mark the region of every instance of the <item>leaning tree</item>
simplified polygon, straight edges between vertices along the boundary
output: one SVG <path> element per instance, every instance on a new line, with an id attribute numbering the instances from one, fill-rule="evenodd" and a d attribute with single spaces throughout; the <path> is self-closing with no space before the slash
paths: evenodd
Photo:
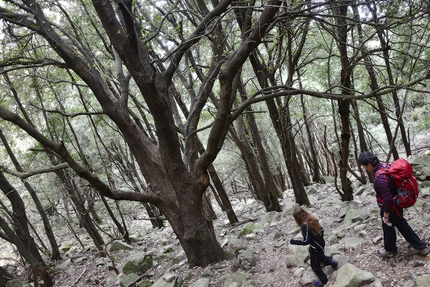
<path id="1" fill-rule="evenodd" d="M 92 8 L 84 1 L 46 3 L 30 0 L 25 0 L 20 4 L 8 1 L 0 9 L 0 16 L 11 38 L 19 35 L 20 39 L 29 43 L 28 50 L 22 45 L 26 57 L 12 53 L 5 62 L 10 69 L 5 69 L 13 79 L 13 69 L 49 65 L 54 68 L 66 70 L 79 80 L 72 84 L 88 86 L 89 90 L 84 97 L 96 97 L 103 114 L 110 118 L 122 135 L 134 157 L 149 187 L 149 192 L 141 193 L 112 189 L 105 181 L 76 160 L 66 143 L 54 141 L 28 122 L 10 107 L 0 105 L 0 117 L 11 122 L 25 131 L 42 145 L 46 152 L 65 162 L 81 177 L 87 180 L 101 195 L 117 200 L 132 200 L 150 203 L 156 206 L 169 221 L 185 252 L 190 265 L 206 265 L 223 259 L 225 255 L 203 214 L 203 194 L 209 184 L 208 169 L 215 159 L 221 148 L 230 124 L 242 109 L 232 112 L 233 97 L 232 80 L 249 55 L 260 43 L 269 30 L 282 1 L 271 1 L 261 9 L 248 8 L 255 18 L 254 25 L 234 47 L 223 46 L 228 35 L 223 29 L 223 18 L 227 17 L 233 1 L 229 0 L 218 2 L 211 9 L 202 1 L 195 7 L 187 7 L 198 13 L 196 19 L 193 13 L 188 14 L 192 23 L 197 23 L 186 39 L 171 41 L 178 44 L 168 55 L 159 55 L 151 42 L 159 40 L 156 33 L 144 34 L 144 23 L 139 23 L 143 13 L 155 13 L 156 5 L 152 9 L 140 7 L 143 3 L 128 1 L 92 1 Z M 174 77 L 186 53 L 192 51 L 193 45 L 204 40 L 212 41 L 212 56 L 207 63 L 196 63 L 209 65 L 201 90 L 193 100 L 187 122 L 179 129 L 175 122 L 176 106 L 172 103 L 175 86 Z M 204 152 L 199 154 L 200 149 L 198 133 L 200 116 L 216 80 L 219 86 L 219 93 L 216 97 L 217 110 L 210 128 Z M 148 110 L 155 127 L 156 141 L 151 138 L 134 111 L 136 102 L 130 99 L 137 95 Z M 159 29 L 163 31 L 163 21 L 170 19 L 168 13 L 159 23 Z M 170 14 L 188 3 L 177 2 L 181 7 L 171 7 Z M 169 63 L 165 69 L 160 68 L 160 64 L 167 59 Z M 177 29 L 191 27 L 179 22 Z M 102 62 L 97 59 L 101 54 L 108 55 Z M 184 150 L 179 137 L 179 132 L 185 141 Z M 63 18 L 64 23 L 57 23 L 58 16 Z M 74 9 L 73 15 L 65 11 Z M 45 53 L 45 48 L 55 53 Z M 90 38 L 90 34 L 99 38 Z"/>

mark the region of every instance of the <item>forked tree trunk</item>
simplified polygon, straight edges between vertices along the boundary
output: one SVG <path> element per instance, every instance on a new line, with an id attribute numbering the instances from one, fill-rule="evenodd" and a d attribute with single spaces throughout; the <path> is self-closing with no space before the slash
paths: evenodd
<path id="1" fill-rule="evenodd" d="M 0 115 L 6 120 L 13 122 L 36 139 L 50 152 L 65 161 L 81 178 L 85 179 L 104 196 L 119 200 L 132 200 L 151 203 L 158 207 L 170 222 L 187 256 L 190 266 L 198 265 L 203 266 L 225 259 L 225 254 L 205 221 L 202 206 L 202 196 L 209 184 L 207 169 L 213 163 L 220 151 L 233 118 L 231 102 L 233 104 L 232 80 L 257 46 L 261 44 L 282 4 L 280 0 L 270 0 L 262 9 L 258 22 L 235 51 L 223 62 L 222 70 L 216 70 L 213 78 L 208 77 L 204 85 L 214 82 L 218 79 L 220 89 L 219 104 L 213 124 L 210 128 L 206 149 L 202 155 L 196 156 L 197 150 L 182 154 L 178 131 L 173 118 L 171 87 L 177 70 L 186 52 L 208 32 L 207 27 L 231 8 L 232 0 L 220 1 L 210 10 L 205 8 L 206 15 L 193 33 L 192 41 L 184 40 L 182 48 L 169 55 L 170 64 L 167 70 L 161 73 L 157 65 L 161 62 L 156 54 L 154 58 L 151 43 L 146 42 L 136 21 L 140 17 L 134 14 L 134 1 L 91 1 L 100 21 L 93 21 L 95 28 L 102 31 L 109 39 L 107 54 L 113 55 L 113 48 L 119 56 L 118 61 L 108 63 L 117 66 L 126 67 L 126 73 L 113 75 L 114 80 L 107 79 L 105 69 L 99 66 L 96 59 L 88 53 L 88 46 L 81 46 L 79 41 L 67 37 L 72 34 L 56 29 L 55 24 L 48 19 L 39 3 L 31 0 L 23 0 L 20 9 L 26 10 L 25 16 L 15 19 L 16 14 L 12 13 L 8 20 L 22 27 L 27 28 L 45 38 L 47 42 L 63 61 L 63 67 L 69 71 L 73 70 L 87 86 L 89 97 L 93 96 L 97 100 L 104 115 L 107 115 L 124 138 L 139 166 L 140 171 L 152 189 L 153 193 L 141 193 L 118 190 L 114 190 L 86 166 L 82 166 L 68 151 L 63 142 L 54 142 L 32 127 L 18 115 L 0 106 Z M 133 112 L 134 108 L 129 102 L 131 89 L 130 78 L 133 78 L 133 90 L 138 91 L 139 95 L 151 114 L 157 137 L 157 144 L 150 138 Z M 198 129 L 197 123 L 184 135 L 185 139 L 193 141 Z M 205 106 L 207 98 L 203 97 L 196 99 L 201 107 Z M 197 108 L 191 112 L 197 119 L 201 114 L 202 110 Z M 190 165 L 183 159 L 195 159 L 194 163 Z M 214 64 L 220 68 L 220 59 L 216 58 Z M 217 25 L 216 29 L 220 31 L 222 27 Z"/>
<path id="2" fill-rule="evenodd" d="M 205 182 L 201 183 L 195 180 L 189 180 L 185 182 L 178 177 L 176 185 L 178 185 L 177 192 L 164 190 L 164 200 L 157 206 L 165 216 L 171 225 L 186 255 L 190 267 L 199 266 L 206 266 L 212 263 L 218 262 L 225 259 L 225 254 L 205 218 L 203 208 L 203 193 L 206 188 Z M 166 183 L 161 183 L 157 186 L 161 184 L 167 189 Z"/>
<path id="3" fill-rule="evenodd" d="M 282 146 L 283 152 L 285 157 L 286 157 L 285 161 L 287 164 L 287 169 L 294 192 L 295 198 L 296 203 L 303 205 L 310 205 L 310 201 L 304 188 L 304 186 L 300 172 L 300 165 L 297 158 L 294 139 L 291 134 L 291 125 L 289 115 L 289 111 L 287 106 L 285 106 L 282 111 L 283 116 L 282 119 L 282 132 L 285 139 Z"/>
<path id="4" fill-rule="evenodd" d="M 121 235 L 121 236 L 124 240 L 126 242 L 130 244 L 131 242 L 130 236 L 123 219 L 124 226 L 124 228 L 116 217 L 104 196 L 100 196 L 101 199 L 111 219 L 114 223 L 118 230 L 118 231 Z M 122 218 L 122 214 L 117 203 L 114 204 L 116 204 L 118 208 L 118 212 L 120 213 L 120 217 Z"/>
<path id="5" fill-rule="evenodd" d="M 230 133 L 241 151 L 242 157 L 244 160 L 252 183 L 253 183 L 257 197 L 257 199 L 262 200 L 267 212 L 268 211 L 281 211 L 282 209 L 279 203 L 277 191 L 273 176 L 270 170 L 266 155 L 259 133 L 251 107 L 248 107 L 246 117 L 240 117 L 237 121 L 237 136 L 231 128 Z M 237 89 L 242 96 L 242 100 L 246 100 L 245 96 L 246 92 L 240 80 L 240 73 L 235 78 L 235 89 Z M 250 128 L 248 130 L 245 126 Z"/>

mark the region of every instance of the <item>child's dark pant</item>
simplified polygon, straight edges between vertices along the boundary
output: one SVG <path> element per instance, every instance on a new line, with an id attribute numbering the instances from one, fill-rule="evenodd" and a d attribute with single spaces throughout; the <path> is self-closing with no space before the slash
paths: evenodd
<path id="1" fill-rule="evenodd" d="M 311 252 L 310 250 L 310 261 L 311 267 L 314 272 L 322 283 L 326 284 L 328 281 L 328 279 L 325 273 L 323 272 L 321 264 L 322 263 L 325 265 L 330 265 L 331 263 L 331 258 L 327 256 L 320 252 L 316 252 L 312 250 Z"/>

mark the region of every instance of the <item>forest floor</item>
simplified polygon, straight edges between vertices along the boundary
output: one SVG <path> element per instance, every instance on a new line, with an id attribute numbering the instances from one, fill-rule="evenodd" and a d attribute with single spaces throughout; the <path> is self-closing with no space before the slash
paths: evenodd
<path id="1" fill-rule="evenodd" d="M 349 204 L 351 208 L 357 208 L 369 214 L 369 218 L 365 220 L 366 228 L 360 231 L 360 235 L 353 229 L 345 231 L 344 237 L 361 236 L 365 242 L 356 248 L 345 249 L 341 255 L 349 258 L 349 262 L 359 268 L 370 272 L 379 279 L 373 283 L 366 285 L 375 287 L 386 286 L 397 286 L 410 287 L 415 286 L 414 277 L 425 274 L 430 274 L 429 256 L 411 255 L 408 251 L 408 245 L 402 236 L 398 236 L 399 253 L 395 257 L 388 259 L 381 258 L 377 253 L 378 248 L 382 247 L 381 237 L 382 232 L 378 215 L 374 212 L 377 208 L 373 192 L 364 192 L 361 196 L 355 194 L 354 201 Z M 259 286 L 277 287 L 300 286 L 300 278 L 293 275 L 296 268 L 287 268 L 285 258 L 288 254 L 292 254 L 292 247 L 289 243 L 290 237 L 289 233 L 298 228 L 291 216 L 291 210 L 294 206 L 293 191 L 285 192 L 285 197 L 281 202 L 283 209 L 281 218 L 276 225 L 270 225 L 250 236 L 241 238 L 243 246 L 254 250 L 257 264 L 250 271 Z M 89 253 L 86 260 L 76 264 L 65 265 L 63 269 L 61 264 L 57 264 L 56 286 L 107 286 L 106 277 L 115 276 L 114 272 L 105 267 L 96 267 L 100 259 Z M 265 214 L 263 206 L 245 194 L 236 194 L 232 203 L 240 224 L 230 225 L 225 215 L 220 210 L 215 223 L 218 240 L 224 243 L 227 239 L 236 238 L 242 227 L 241 222 L 251 221 L 258 222 Z M 328 239 L 331 230 L 335 229 L 340 223 L 339 213 L 340 207 L 344 205 L 340 200 L 332 184 L 316 185 L 317 192 L 309 197 L 312 205 L 307 209 L 316 215 L 326 231 L 327 247 L 331 244 Z M 137 235 L 142 239 L 134 244 L 135 251 L 151 250 L 159 253 L 163 245 L 171 243 L 178 255 L 183 252 L 169 226 L 161 230 L 152 230 L 147 221 L 136 221 L 131 226 L 130 233 Z M 237 265 L 237 259 L 231 259 L 203 268 L 197 268 L 189 269 L 187 264 L 177 265 L 173 272 L 185 279 L 184 285 L 189 285 L 198 279 L 210 274 L 211 286 L 223 286 L 222 275 L 233 273 Z M 429 214 L 430 205 L 427 197 L 423 206 L 406 209 L 405 216 L 423 241 L 430 242 L 430 223 L 422 220 L 425 215 Z M 158 261 L 153 268 L 147 272 L 153 280 L 169 271 L 173 265 L 171 260 Z M 114 254 L 117 267 L 121 268 L 121 264 L 131 254 L 127 252 L 118 252 Z M 232 247 L 226 245 L 224 249 L 233 253 Z M 284 234 L 281 238 L 275 240 L 275 234 Z M 334 280 L 330 280 L 326 286 L 331 286 Z M 361 187 L 356 187 L 355 191 L 360 191 Z"/>
<path id="2" fill-rule="evenodd" d="M 372 273 L 378 279 L 373 283 L 366 285 L 375 287 L 386 286 L 394 286 L 413 287 L 415 276 L 430 274 L 429 257 L 408 254 L 408 245 L 402 236 L 398 237 L 399 254 L 387 260 L 379 257 L 376 252 L 382 245 L 380 240 L 382 233 L 378 218 L 375 214 L 376 204 L 372 192 L 355 195 L 353 202 L 349 203 L 350 207 L 357 208 L 372 216 L 365 220 L 366 228 L 359 233 L 353 229 L 345 231 L 344 238 L 359 236 L 364 239 L 364 243 L 355 248 L 345 249 L 341 255 L 347 257 L 354 266 Z M 294 205 L 293 191 L 288 191 L 281 203 L 283 207 L 280 220 L 274 225 L 267 226 L 254 234 L 241 238 L 243 246 L 254 250 L 256 265 L 249 271 L 260 287 L 277 287 L 300 286 L 300 277 L 292 275 L 297 268 L 287 268 L 285 257 L 294 252 L 289 241 L 297 227 L 291 216 L 291 210 Z M 98 256 L 94 248 L 77 248 L 70 251 L 60 260 L 50 264 L 55 272 L 55 286 L 118 286 L 118 284 L 108 282 L 107 278 L 115 278 L 116 274 L 109 264 L 100 263 L 107 260 Z M 131 254 L 142 251 L 150 251 L 160 255 L 166 243 L 170 244 L 178 255 L 183 252 L 169 226 L 159 230 L 152 229 L 148 220 L 132 220 L 129 224 L 129 232 L 136 241 L 132 244 L 134 248 L 132 252 L 117 251 L 112 254 L 117 268 L 121 270 L 122 265 Z M 236 238 L 245 222 L 258 222 L 266 213 L 261 203 L 254 200 L 247 194 L 235 194 L 232 203 L 240 223 L 231 225 L 223 213 L 218 211 L 218 218 L 214 221 L 219 242 L 223 243 L 232 238 Z M 339 211 L 344 204 L 340 200 L 332 183 L 312 187 L 318 191 L 309 196 L 312 205 L 306 209 L 315 214 L 328 234 L 340 224 Z M 183 285 L 187 286 L 210 273 L 211 286 L 223 286 L 223 276 L 234 272 L 237 268 L 237 257 L 225 261 L 202 268 L 188 268 L 186 263 L 175 266 L 173 272 L 185 279 Z M 414 207 L 407 209 L 405 215 L 419 236 L 426 242 L 430 242 L 430 222 L 419 221 L 423 216 L 428 214 L 430 209 L 429 198 L 424 198 L 425 204 L 421 207 Z M 148 278 L 154 280 L 172 269 L 172 260 L 167 258 L 155 260 L 153 268 L 147 272 Z M 59 243 L 71 242 L 75 240 L 64 230 Z M 227 245 L 222 247 L 227 251 L 234 252 L 231 246 Z M 327 246 L 334 244 L 326 236 Z M 283 234 L 279 239 L 275 239 L 275 234 Z M 333 279 L 325 286 L 333 286 Z M 87 237 L 86 238 L 88 245 L 92 245 Z M 67 260 L 73 256 L 73 261 Z M 358 186 L 354 190 L 361 190 Z"/>

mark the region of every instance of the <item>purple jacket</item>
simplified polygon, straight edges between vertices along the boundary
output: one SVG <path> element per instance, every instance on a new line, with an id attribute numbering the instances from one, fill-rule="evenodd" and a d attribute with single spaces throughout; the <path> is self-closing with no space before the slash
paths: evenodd
<path id="1" fill-rule="evenodd" d="M 393 197 L 396 193 L 397 189 L 394 182 L 390 176 L 384 173 L 380 174 L 376 177 L 376 172 L 382 168 L 384 168 L 388 165 L 385 163 L 379 163 L 374 172 L 375 173 L 374 186 L 374 190 L 376 191 L 376 195 L 378 203 L 378 205 L 384 212 L 389 213 L 393 210 Z"/>

